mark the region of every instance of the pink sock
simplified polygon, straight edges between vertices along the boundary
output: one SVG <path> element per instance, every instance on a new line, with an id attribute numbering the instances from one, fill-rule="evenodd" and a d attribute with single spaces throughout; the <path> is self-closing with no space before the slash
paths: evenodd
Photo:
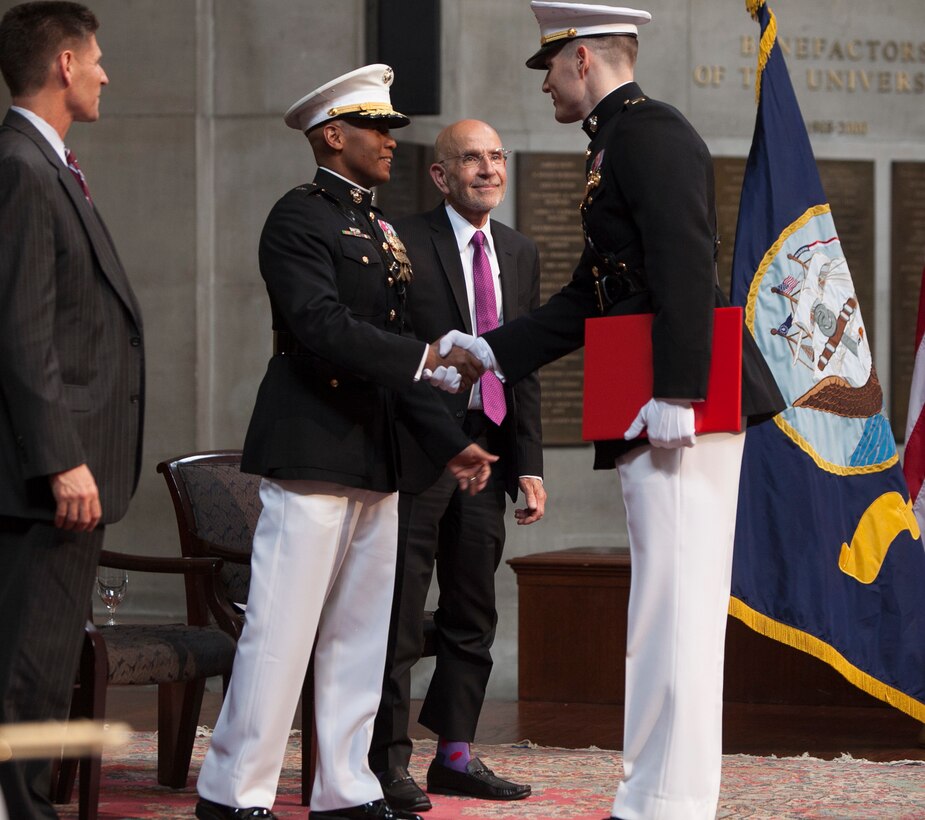
<path id="1" fill-rule="evenodd" d="M 471 758 L 469 742 L 450 741 L 440 738 L 438 744 L 436 759 L 438 763 L 451 769 L 462 772 L 466 772 L 466 766 Z"/>

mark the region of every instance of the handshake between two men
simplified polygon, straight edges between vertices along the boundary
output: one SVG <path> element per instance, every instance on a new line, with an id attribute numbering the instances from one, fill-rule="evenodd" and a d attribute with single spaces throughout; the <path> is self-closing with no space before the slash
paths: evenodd
<path id="1" fill-rule="evenodd" d="M 488 345 L 483 339 L 453 329 L 428 347 L 422 379 L 452 394 L 470 389 L 486 370 L 493 369 L 494 358 Z M 448 462 L 447 467 L 456 478 L 460 489 L 473 495 L 481 491 L 486 485 L 491 473 L 491 464 L 498 460 L 498 456 L 492 455 L 473 442 Z"/>
<path id="2" fill-rule="evenodd" d="M 505 380 L 489 344 L 482 337 L 475 337 L 457 330 L 451 330 L 430 346 L 422 377 L 434 386 L 452 393 L 468 389 L 486 371 L 493 371 L 500 380 Z M 646 432 L 649 444 L 658 448 L 692 447 L 696 442 L 694 411 L 690 400 L 652 398 L 641 407 L 630 427 L 624 433 L 624 439 L 631 440 Z"/>
<path id="3" fill-rule="evenodd" d="M 480 337 L 475 337 L 457 330 L 452 330 L 430 345 L 422 377 L 432 385 L 451 393 L 457 393 L 470 388 L 487 370 L 492 370 L 503 382 L 503 375 L 499 370 L 493 354 L 487 342 Z"/>

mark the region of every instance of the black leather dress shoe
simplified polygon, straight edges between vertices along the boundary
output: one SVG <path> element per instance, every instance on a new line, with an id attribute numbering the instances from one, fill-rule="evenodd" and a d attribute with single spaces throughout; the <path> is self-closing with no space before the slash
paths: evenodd
<path id="1" fill-rule="evenodd" d="M 402 766 L 395 766 L 378 776 L 386 801 L 393 810 L 395 809 L 414 812 L 431 810 L 432 806 L 431 801 L 410 775 L 406 767 Z"/>
<path id="2" fill-rule="evenodd" d="M 499 778 L 481 762 L 480 758 L 472 758 L 467 765 L 465 772 L 460 772 L 440 764 L 436 760 L 432 761 L 427 773 L 427 791 L 433 794 L 440 794 L 471 797 L 488 800 L 517 800 L 527 798 L 531 793 L 531 786 L 518 784 Z"/>
<path id="3" fill-rule="evenodd" d="M 310 812 L 310 820 L 423 820 L 420 816 L 414 813 L 393 809 L 382 799 L 357 806 L 331 810 Z"/>
<path id="4" fill-rule="evenodd" d="M 200 798 L 195 809 L 195 816 L 201 820 L 276 820 L 277 816 L 268 809 L 259 807 L 241 808 L 235 808 L 223 805 L 204 798 Z"/>

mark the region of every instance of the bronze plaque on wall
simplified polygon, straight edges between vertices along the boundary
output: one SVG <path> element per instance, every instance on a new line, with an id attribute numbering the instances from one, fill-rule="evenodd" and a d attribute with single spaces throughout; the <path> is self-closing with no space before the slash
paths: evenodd
<path id="1" fill-rule="evenodd" d="M 517 229 L 535 241 L 540 250 L 540 301 L 544 303 L 570 280 L 584 246 L 578 205 L 585 189 L 585 158 L 582 154 L 517 153 Z M 584 352 L 580 350 L 539 370 L 543 393 L 543 444 L 581 444 L 581 414 L 584 383 Z"/>
<path id="2" fill-rule="evenodd" d="M 584 193 L 585 156 L 559 153 L 517 153 L 517 229 L 536 241 L 539 248 L 541 268 L 541 303 L 545 302 L 568 282 L 582 252 L 584 244 L 578 205 Z M 545 445 L 573 445 L 582 443 L 581 434 L 583 395 L 583 349 L 541 368 L 543 441 Z"/>
<path id="3" fill-rule="evenodd" d="M 875 257 L 874 227 L 875 223 L 874 186 L 874 163 L 870 161 L 818 160 L 817 164 L 822 183 L 852 279 L 871 348 L 875 351 L 876 345 L 874 275 Z"/>
<path id="4" fill-rule="evenodd" d="M 720 287 L 728 297 L 730 290 L 734 244 L 740 196 L 746 161 L 744 158 L 729 157 L 717 157 L 713 159 L 715 180 L 715 191 L 718 231 L 720 239 L 719 255 L 717 261 L 717 270 Z"/>
<path id="5" fill-rule="evenodd" d="M 919 296 L 925 259 L 925 162 L 893 162 L 892 167 L 891 204 L 892 233 L 891 238 L 891 410 L 890 415 L 894 434 L 898 441 L 904 440 L 915 352 L 914 348 Z"/>

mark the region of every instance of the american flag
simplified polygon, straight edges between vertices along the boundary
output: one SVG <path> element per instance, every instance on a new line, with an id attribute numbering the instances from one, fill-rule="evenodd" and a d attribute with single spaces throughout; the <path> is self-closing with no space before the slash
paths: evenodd
<path id="1" fill-rule="evenodd" d="M 925 531 L 925 493 L 922 488 L 925 484 L 925 269 L 923 269 L 915 342 L 915 359 L 908 410 L 903 467 L 913 502 L 913 510 L 921 528 Z"/>
<path id="2" fill-rule="evenodd" d="M 792 293 L 792 292 L 799 283 L 797 279 L 789 273 L 780 284 L 778 287 L 783 293 L 788 294 Z"/>

